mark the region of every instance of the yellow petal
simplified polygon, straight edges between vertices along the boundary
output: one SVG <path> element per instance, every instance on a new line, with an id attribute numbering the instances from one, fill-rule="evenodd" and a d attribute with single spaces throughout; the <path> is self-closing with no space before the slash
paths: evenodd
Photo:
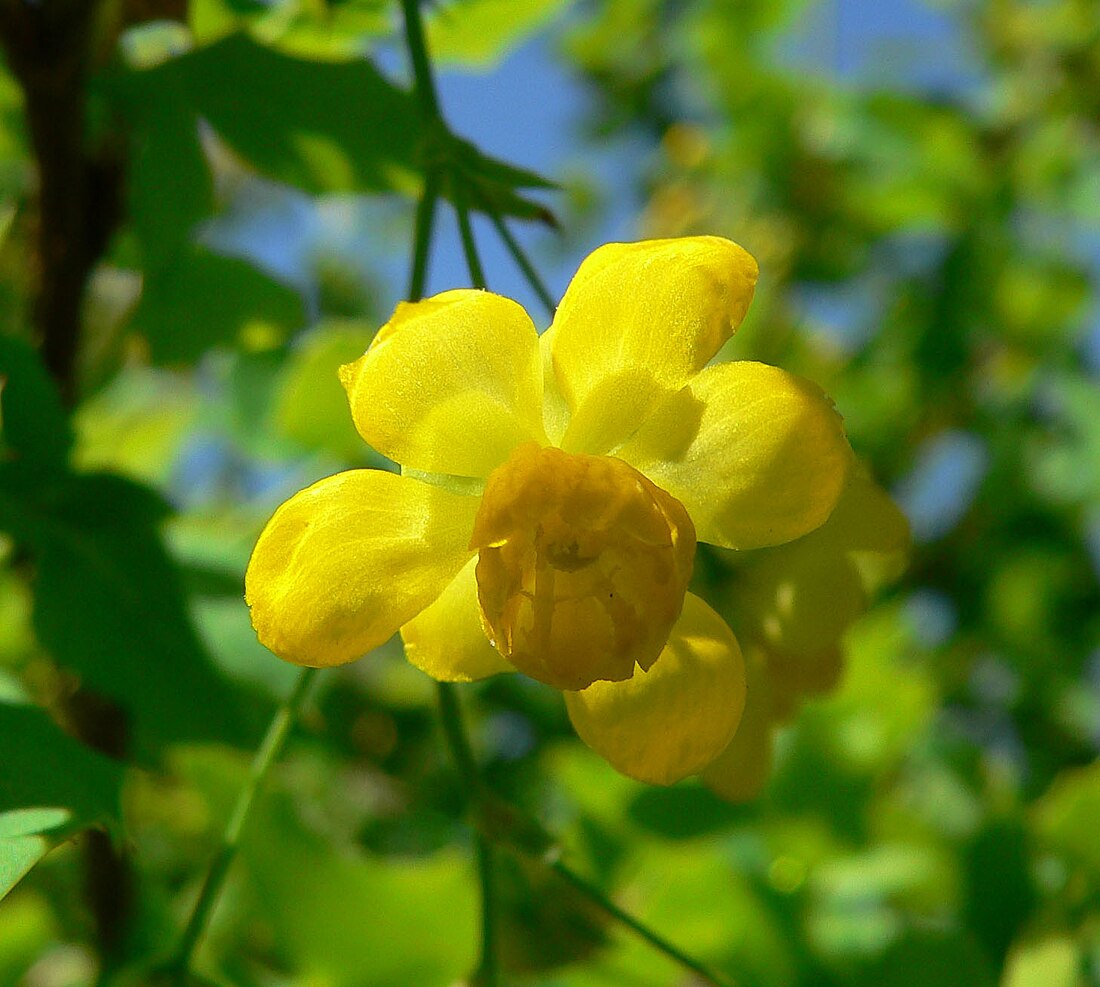
<path id="1" fill-rule="evenodd" d="M 848 627 L 868 606 L 871 593 L 885 581 L 897 577 L 907 555 L 908 527 L 902 514 L 883 491 L 857 469 L 828 521 L 810 534 L 781 546 L 761 550 L 748 557 L 731 602 L 738 612 L 735 624 L 742 639 L 759 640 L 769 652 L 776 688 L 796 697 L 832 689 L 841 671 L 841 640 Z"/>
<path id="2" fill-rule="evenodd" d="M 523 307 L 506 298 L 478 290 L 454 290 L 417 303 L 400 303 L 390 321 L 381 329 L 368 351 L 357 361 L 339 368 L 358 431 L 375 449 L 406 467 L 420 471 L 484 478 L 518 444 L 532 439 L 547 444 L 542 424 L 542 369 L 537 332 Z"/>
<path id="3" fill-rule="evenodd" d="M 696 551 L 694 530 L 684 507 L 623 461 L 523 444 L 486 482 L 470 544 L 480 552 L 476 572 L 480 610 L 499 651 L 519 670 L 558 689 L 581 690 L 597 680 L 619 681 L 630 678 L 637 664 L 647 669 L 658 659 L 680 614 Z"/>
<path id="4" fill-rule="evenodd" d="M 745 671 L 738 643 L 724 621 L 699 598 L 689 593 L 685 599 L 683 612 L 663 652 L 648 672 L 638 668 L 631 679 L 620 682 L 598 681 L 581 692 L 565 692 L 568 713 L 580 738 L 623 774 L 653 784 L 669 784 L 698 772 L 724 749 L 736 730 L 745 700 Z"/>
<path id="5" fill-rule="evenodd" d="M 844 656 L 839 646 L 807 656 L 786 655 L 780 652 L 768 652 L 768 676 L 771 681 L 773 716 L 776 721 L 782 722 L 793 716 L 802 702 L 811 697 L 831 692 L 839 684 L 845 668 Z"/>
<path id="6" fill-rule="evenodd" d="M 743 717 L 728 747 L 701 772 L 702 782 L 720 797 L 733 802 L 747 801 L 757 796 L 768 779 L 771 772 L 773 758 L 773 735 L 772 702 L 763 655 L 755 649 L 747 649 L 745 654 L 748 688 Z"/>
<path id="7" fill-rule="evenodd" d="M 376 470 L 354 470 L 327 477 L 291 498 L 276 511 L 259 538 L 245 576 L 246 597 L 259 640 L 280 657 L 297 664 L 324 667 L 351 662 L 384 642 L 442 592 L 471 556 L 467 547 L 478 499 L 456 495 L 410 478 Z"/>
<path id="8" fill-rule="evenodd" d="M 827 523 L 805 539 L 806 551 L 812 551 L 819 556 L 829 553 L 835 556 L 847 556 L 858 571 L 866 591 L 871 593 L 899 577 L 907 564 L 911 541 L 909 525 L 905 516 L 886 492 L 861 470 L 857 469 Z"/>
<path id="9" fill-rule="evenodd" d="M 841 638 L 849 626 L 868 607 L 868 600 L 857 571 L 846 557 L 793 551 L 802 541 L 778 549 L 774 559 L 762 560 L 744 573 L 733 602 L 744 618 L 737 627 L 764 644 L 768 650 L 795 662 L 813 664 L 814 660 L 839 650 Z"/>
<path id="10" fill-rule="evenodd" d="M 752 298 L 758 271 L 755 260 L 738 245 L 718 237 L 690 237 L 601 246 L 584 261 L 563 297 L 550 331 L 549 349 L 554 375 L 572 417 L 561 444 L 568 451 L 602 454 L 610 451 L 633 432 L 641 420 L 665 397 L 678 390 L 708 362 L 741 322 Z"/>
<path id="11" fill-rule="evenodd" d="M 745 549 L 784 543 L 815 529 L 828 518 L 846 484 L 853 458 L 839 415 L 826 395 L 812 382 L 767 365 L 748 361 L 720 364 L 704 370 L 688 386 L 664 402 L 615 454 L 640 470 L 684 504 L 695 523 L 698 540 L 730 548 Z"/>
<path id="12" fill-rule="evenodd" d="M 462 569 L 436 601 L 401 629 L 407 658 L 413 664 L 438 681 L 472 681 L 514 669 L 491 644 L 483 628 L 479 610 L 475 569 L 477 560 L 474 556 Z"/>

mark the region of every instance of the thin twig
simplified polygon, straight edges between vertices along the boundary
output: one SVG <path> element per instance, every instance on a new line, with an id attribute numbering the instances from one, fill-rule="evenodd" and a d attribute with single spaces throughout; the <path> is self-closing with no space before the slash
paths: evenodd
<path id="1" fill-rule="evenodd" d="M 291 692 L 278 709 L 254 758 L 247 783 L 240 794 L 225 830 L 219 850 L 211 864 L 198 899 L 170 967 L 181 973 L 187 970 L 216 905 L 231 865 L 238 851 L 242 833 L 256 797 L 283 747 L 317 670 L 303 667 Z"/>
<path id="2" fill-rule="evenodd" d="M 495 850 L 487 835 L 479 827 L 475 834 L 475 848 L 481 894 L 481 925 L 482 935 L 479 964 L 472 980 L 478 987 L 499 987 L 499 968 L 496 946 L 496 917 Z M 437 682 L 437 694 L 443 731 L 463 785 L 465 797 L 476 806 L 482 801 L 483 784 L 464 724 L 456 690 L 452 683 Z"/>
<path id="3" fill-rule="evenodd" d="M 475 288 L 486 289 L 487 283 L 478 253 L 470 219 L 465 177 L 455 168 L 451 173 L 452 191 L 462 244 L 471 282 Z"/>
<path id="4" fill-rule="evenodd" d="M 659 951 L 694 973 L 712 987 L 735 987 L 734 983 L 678 948 L 668 940 L 611 901 L 602 891 L 559 860 L 548 860 L 542 856 L 542 863 L 585 896 L 608 915 L 627 927 Z"/>
<path id="5" fill-rule="evenodd" d="M 429 165 L 425 174 L 424 181 L 416 212 L 413 248 L 413 256 L 407 300 L 416 301 L 423 297 L 426 284 L 428 263 L 435 215 L 439 194 L 439 176 L 435 168 Z"/>
<path id="6" fill-rule="evenodd" d="M 436 121 L 442 119 L 423 30 L 419 7 L 419 0 L 402 0 L 406 42 L 413 68 L 415 93 L 426 118 Z"/>
<path id="7" fill-rule="evenodd" d="M 555 315 L 556 307 L 553 297 L 521 246 L 508 228 L 505 221 L 499 212 L 485 196 L 477 195 L 480 206 L 488 215 L 503 243 L 551 318 Z"/>

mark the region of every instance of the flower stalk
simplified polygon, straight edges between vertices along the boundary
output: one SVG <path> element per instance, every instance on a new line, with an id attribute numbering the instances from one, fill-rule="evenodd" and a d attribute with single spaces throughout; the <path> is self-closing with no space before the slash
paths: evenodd
<path id="1" fill-rule="evenodd" d="M 278 709 L 252 762 L 247 783 L 240 793 L 223 835 L 221 845 L 209 869 L 198 898 L 169 968 L 182 976 L 189 969 L 195 952 L 208 925 L 229 871 L 238 851 L 242 834 L 256 798 L 284 746 L 292 726 L 296 721 L 317 669 L 303 668 L 289 694 Z"/>
<path id="2" fill-rule="evenodd" d="M 434 167 L 428 167 L 425 174 L 424 181 L 416 212 L 412 262 L 407 297 L 410 302 L 423 298 L 426 284 L 428 263 L 436 210 L 439 196 L 439 175 Z"/>
<path id="3" fill-rule="evenodd" d="M 472 285 L 483 290 L 487 288 L 487 281 L 479 257 L 473 232 L 466 187 L 463 176 L 458 169 L 454 169 L 452 175 L 454 200 L 462 246 Z"/>
<path id="4" fill-rule="evenodd" d="M 480 206 L 487 214 L 502 242 L 550 317 L 555 314 L 556 304 L 548 288 L 521 246 L 507 226 L 499 210 L 483 194 L 479 194 L 475 186 L 474 192 Z"/>
<path id="5" fill-rule="evenodd" d="M 500 980 L 496 946 L 496 916 L 498 910 L 495 889 L 495 850 L 489 837 L 479 825 L 475 832 L 475 850 L 479 882 L 481 887 L 481 932 L 482 936 L 479 965 L 472 979 L 472 987 L 499 987 Z M 463 721 L 457 691 L 452 683 L 437 682 L 437 694 L 442 728 L 463 785 L 464 793 L 473 806 L 476 819 L 484 797 L 483 784 Z"/>
<path id="6" fill-rule="evenodd" d="M 475 760 L 454 685 L 441 682 L 437 684 L 443 731 L 467 793 L 478 828 L 477 841 L 478 868 L 483 890 L 483 931 L 481 963 L 472 980 L 474 987 L 498 987 L 499 979 L 494 950 L 495 896 L 485 891 L 493 887 L 493 849 L 498 846 L 525 857 L 545 867 L 586 897 L 607 915 L 631 930 L 646 942 L 712 987 L 734 987 L 732 982 L 677 947 L 664 937 L 617 905 L 596 886 L 574 871 L 560 859 L 559 849 L 537 825 L 509 806 L 501 804 L 485 786 Z M 519 831 L 533 827 L 539 831 L 532 841 L 530 833 L 513 832 L 513 827 Z"/>

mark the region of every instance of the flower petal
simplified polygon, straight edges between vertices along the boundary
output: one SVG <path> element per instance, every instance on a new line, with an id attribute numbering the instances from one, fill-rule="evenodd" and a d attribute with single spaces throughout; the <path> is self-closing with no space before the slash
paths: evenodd
<path id="1" fill-rule="evenodd" d="M 246 597 L 259 639 L 278 656 L 296 664 L 323 667 L 347 663 L 376 648 L 437 597 L 470 557 L 468 542 L 479 500 L 460 496 L 407 477 L 378 470 L 353 470 L 323 479 L 292 497 L 277 510 L 258 539 L 245 576 Z"/>
<path id="2" fill-rule="evenodd" d="M 542 424 L 542 369 L 537 332 L 524 309 L 509 299 L 479 290 L 454 290 L 417 303 L 400 303 L 365 354 L 357 361 L 340 368 L 340 377 L 347 391 L 356 427 L 364 439 L 380 452 L 409 469 L 481 478 L 502 462 L 516 445 L 532 439 L 547 444 Z"/>
<path id="3" fill-rule="evenodd" d="M 599 681 L 580 692 L 564 693 L 570 718 L 581 739 L 623 774 L 648 783 L 669 784 L 698 772 L 725 748 L 736 730 L 745 700 L 745 672 L 739 646 L 725 622 L 699 598 L 689 593 L 685 599 L 683 611 L 662 654 L 648 672 L 638 668 L 631 679 L 620 682 Z"/>
<path id="4" fill-rule="evenodd" d="M 683 387 L 715 354 L 740 323 L 753 296 L 758 270 L 754 259 L 738 245 L 718 237 L 691 237 L 601 246 L 584 261 L 565 293 L 552 325 L 549 349 L 554 375 L 572 417 L 561 444 L 566 451 L 605 454 L 622 442 L 663 398 Z"/>
<path id="5" fill-rule="evenodd" d="M 721 364 L 706 369 L 681 391 L 664 402 L 616 453 L 684 504 L 696 526 L 698 540 L 729 548 L 748 549 L 784 543 L 815 529 L 829 517 L 847 482 L 853 458 L 840 417 L 826 395 L 814 383 L 765 364 L 745 361 Z"/>
<path id="6" fill-rule="evenodd" d="M 830 553 L 836 557 L 848 557 L 858 571 L 866 592 L 871 593 L 900 577 L 907 564 L 911 545 L 911 538 L 908 520 L 888 494 L 863 471 L 857 468 L 827 523 L 804 540 L 807 544 L 805 551 L 811 550 L 821 558 Z"/>
<path id="7" fill-rule="evenodd" d="M 401 629 L 407 659 L 437 681 L 472 681 L 502 672 L 515 670 L 490 643 L 482 625 L 477 595 L 475 572 L 477 560 L 474 556 L 463 568 L 442 593 L 437 600 Z"/>
<path id="8" fill-rule="evenodd" d="M 773 732 L 772 702 L 764 656 L 755 649 L 746 648 L 745 662 L 748 679 L 748 691 L 743 715 L 734 737 L 720 755 L 704 768 L 701 774 L 701 781 L 717 795 L 731 802 L 747 801 L 757 797 L 770 775 L 773 759 Z"/>

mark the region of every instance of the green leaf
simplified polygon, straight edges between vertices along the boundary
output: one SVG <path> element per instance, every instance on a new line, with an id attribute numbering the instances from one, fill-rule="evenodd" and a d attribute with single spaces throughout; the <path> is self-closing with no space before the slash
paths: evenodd
<path id="1" fill-rule="evenodd" d="M 191 362 L 215 345 L 240 343 L 262 347 L 273 345 L 301 326 L 305 318 L 299 293 L 266 275 L 247 262 L 192 246 L 176 258 L 170 266 L 149 274 L 139 305 L 132 318 L 132 327 L 146 336 L 153 360 L 159 363 Z"/>
<path id="2" fill-rule="evenodd" d="M 485 155 L 471 143 L 452 136 L 450 140 L 450 151 L 462 175 L 469 185 L 471 207 L 481 212 L 541 222 L 554 227 L 558 225 L 554 214 L 543 204 L 518 194 L 517 189 L 553 189 L 558 187 L 553 182 L 535 173 Z M 453 199 L 453 191 L 449 186 L 445 191 Z"/>
<path id="3" fill-rule="evenodd" d="M 311 61 L 286 55 L 238 34 L 176 59 L 154 71 L 177 74 L 191 106 L 239 154 L 262 173 L 316 194 L 339 191 L 388 190 L 409 183 L 420 133 L 419 112 L 410 94 L 391 84 L 364 58 L 340 62 Z"/>
<path id="4" fill-rule="evenodd" d="M 550 181 L 530 171 L 484 155 L 471 144 L 445 132 L 425 133 L 418 106 L 410 93 L 390 82 L 362 57 L 344 61 L 321 61 L 295 57 L 265 46 L 242 34 L 235 34 L 148 71 L 133 73 L 131 84 L 156 108 L 163 101 L 167 118 L 148 131 L 152 143 L 146 172 L 160 175 L 175 143 L 184 163 L 189 187 L 199 189 L 197 164 L 189 144 L 196 131 L 187 122 L 188 114 L 205 119 L 236 153 L 263 174 L 315 194 L 338 192 L 413 191 L 427 156 L 458 168 L 472 186 L 472 208 L 554 224 L 548 208 L 517 193 L 519 189 L 555 187 Z M 144 214 L 174 208 L 157 200 L 175 181 L 163 182 L 151 179 Z"/>
<path id="5" fill-rule="evenodd" d="M 190 0 L 188 12 L 192 33 L 199 44 L 208 44 L 236 31 L 247 30 L 257 39 L 291 53 L 318 58 L 350 58 L 361 54 L 367 39 L 389 33 L 392 29 L 391 0 L 327 0 L 323 3 L 301 3 L 296 0 L 277 0 L 269 3 L 262 0 Z"/>
<path id="6" fill-rule="evenodd" d="M 0 702 L 0 734 L 4 739 L 4 755 L 0 763 L 0 899 L 55 845 L 72 833 L 95 824 L 118 825 L 120 814 L 121 766 L 75 741 L 56 726 L 44 711 L 33 706 Z"/>
<path id="7" fill-rule="evenodd" d="M 439 4 L 431 8 L 432 15 L 427 27 L 429 46 L 433 59 L 442 64 L 451 63 L 484 70 L 490 69 L 514 48 L 548 24 L 571 4 L 571 0 L 457 0 L 453 3 Z"/>
<path id="8" fill-rule="evenodd" d="M 131 151 L 127 176 L 128 214 L 141 245 L 146 270 L 167 267 L 187 242 L 196 224 L 215 210 L 213 179 L 200 139 L 199 121 L 179 74 L 170 62 L 154 69 L 122 73 L 109 79 L 106 84 L 128 125 Z"/>
<path id="9" fill-rule="evenodd" d="M 857 982 L 868 987 L 911 987 L 917 983 L 925 987 L 991 987 L 994 981 L 986 961 L 975 943 L 966 935 L 958 931 L 933 929 L 910 929 L 874 962 Z"/>
<path id="10" fill-rule="evenodd" d="M 320 326 L 305 339 L 286 364 L 272 415 L 277 429 L 293 441 L 310 450 L 327 452 L 344 461 L 363 461 L 369 450 L 353 425 L 346 395 L 337 375 L 338 366 L 356 360 L 366 349 L 374 333 L 366 324 L 357 322 L 339 322 Z"/>
<path id="11" fill-rule="evenodd" d="M 14 835 L 0 836 L 0 900 L 52 849 L 52 841 L 40 834 Z M 0 815 L 0 827 L 5 826 L 5 815 Z"/>
<path id="12" fill-rule="evenodd" d="M 271 929 L 279 960 L 301 981 L 323 983 L 333 987 L 443 987 L 456 981 L 473 966 L 475 949 L 476 880 L 469 857 L 453 848 L 416 860 L 386 859 L 335 843 L 326 823 L 324 835 L 310 830 L 303 817 L 300 791 L 292 796 L 276 789 L 258 800 L 240 851 L 241 873 L 246 876 L 248 911 L 235 950 L 248 949 L 256 921 Z M 176 769 L 199 785 L 217 814 L 228 814 L 247 773 L 247 760 L 216 749 L 194 747 L 177 752 Z M 322 788 L 337 782 L 325 760 L 309 760 L 308 775 Z"/>
<path id="13" fill-rule="evenodd" d="M 1084 987 L 1085 981 L 1080 950 L 1075 942 L 1067 935 L 1052 935 L 1045 938 L 1021 944 L 1014 948 L 1007 963 L 1002 987 Z"/>
<path id="14" fill-rule="evenodd" d="M 194 431 L 201 406 L 197 385 L 192 377 L 146 367 L 127 367 L 104 388 L 83 402 L 73 415 L 78 438 L 73 463 L 81 471 L 115 471 L 158 488 L 167 483 L 184 443 Z"/>
<path id="15" fill-rule="evenodd" d="M 751 812 L 744 807 L 730 805 L 700 786 L 678 786 L 669 788 L 646 787 L 639 791 L 629 807 L 630 818 L 641 826 L 667 839 L 677 840 L 690 839 L 727 829 L 735 822 L 745 820 Z"/>
<path id="16" fill-rule="evenodd" d="M 157 526 L 169 509 L 150 489 L 111 474 L 42 473 L 18 463 L 2 463 L 0 469 L 0 527 L 29 548 L 36 564 L 34 624 L 39 641 L 60 664 L 74 670 L 92 690 L 119 703 L 130 717 L 129 727 L 137 754 L 147 756 L 166 742 L 204 737 L 244 743 L 252 734 L 244 725 L 238 695 L 217 674 L 191 623 L 175 568 L 164 549 Z"/>
<path id="17" fill-rule="evenodd" d="M 72 429 L 56 389 L 37 354 L 29 344 L 15 337 L 0 335 L 0 451 L 8 450 L 28 459 L 45 464 L 60 465 L 67 460 L 73 441 Z"/>
<path id="18" fill-rule="evenodd" d="M 1094 877 L 1100 878 L 1100 843 L 1097 839 L 1096 825 L 1100 815 L 1100 761 L 1087 767 L 1063 771 L 1034 806 L 1032 820 L 1035 831 L 1043 843 L 1091 872 Z"/>
<path id="19" fill-rule="evenodd" d="M 985 948 L 987 955 L 1002 963 L 1010 944 L 1034 910 L 1037 898 L 1033 877 L 1029 869 L 1032 863 L 1028 851 L 1027 834 L 1021 822 L 1014 816 L 991 819 L 968 846 L 962 861 L 966 868 L 965 922 Z"/>

